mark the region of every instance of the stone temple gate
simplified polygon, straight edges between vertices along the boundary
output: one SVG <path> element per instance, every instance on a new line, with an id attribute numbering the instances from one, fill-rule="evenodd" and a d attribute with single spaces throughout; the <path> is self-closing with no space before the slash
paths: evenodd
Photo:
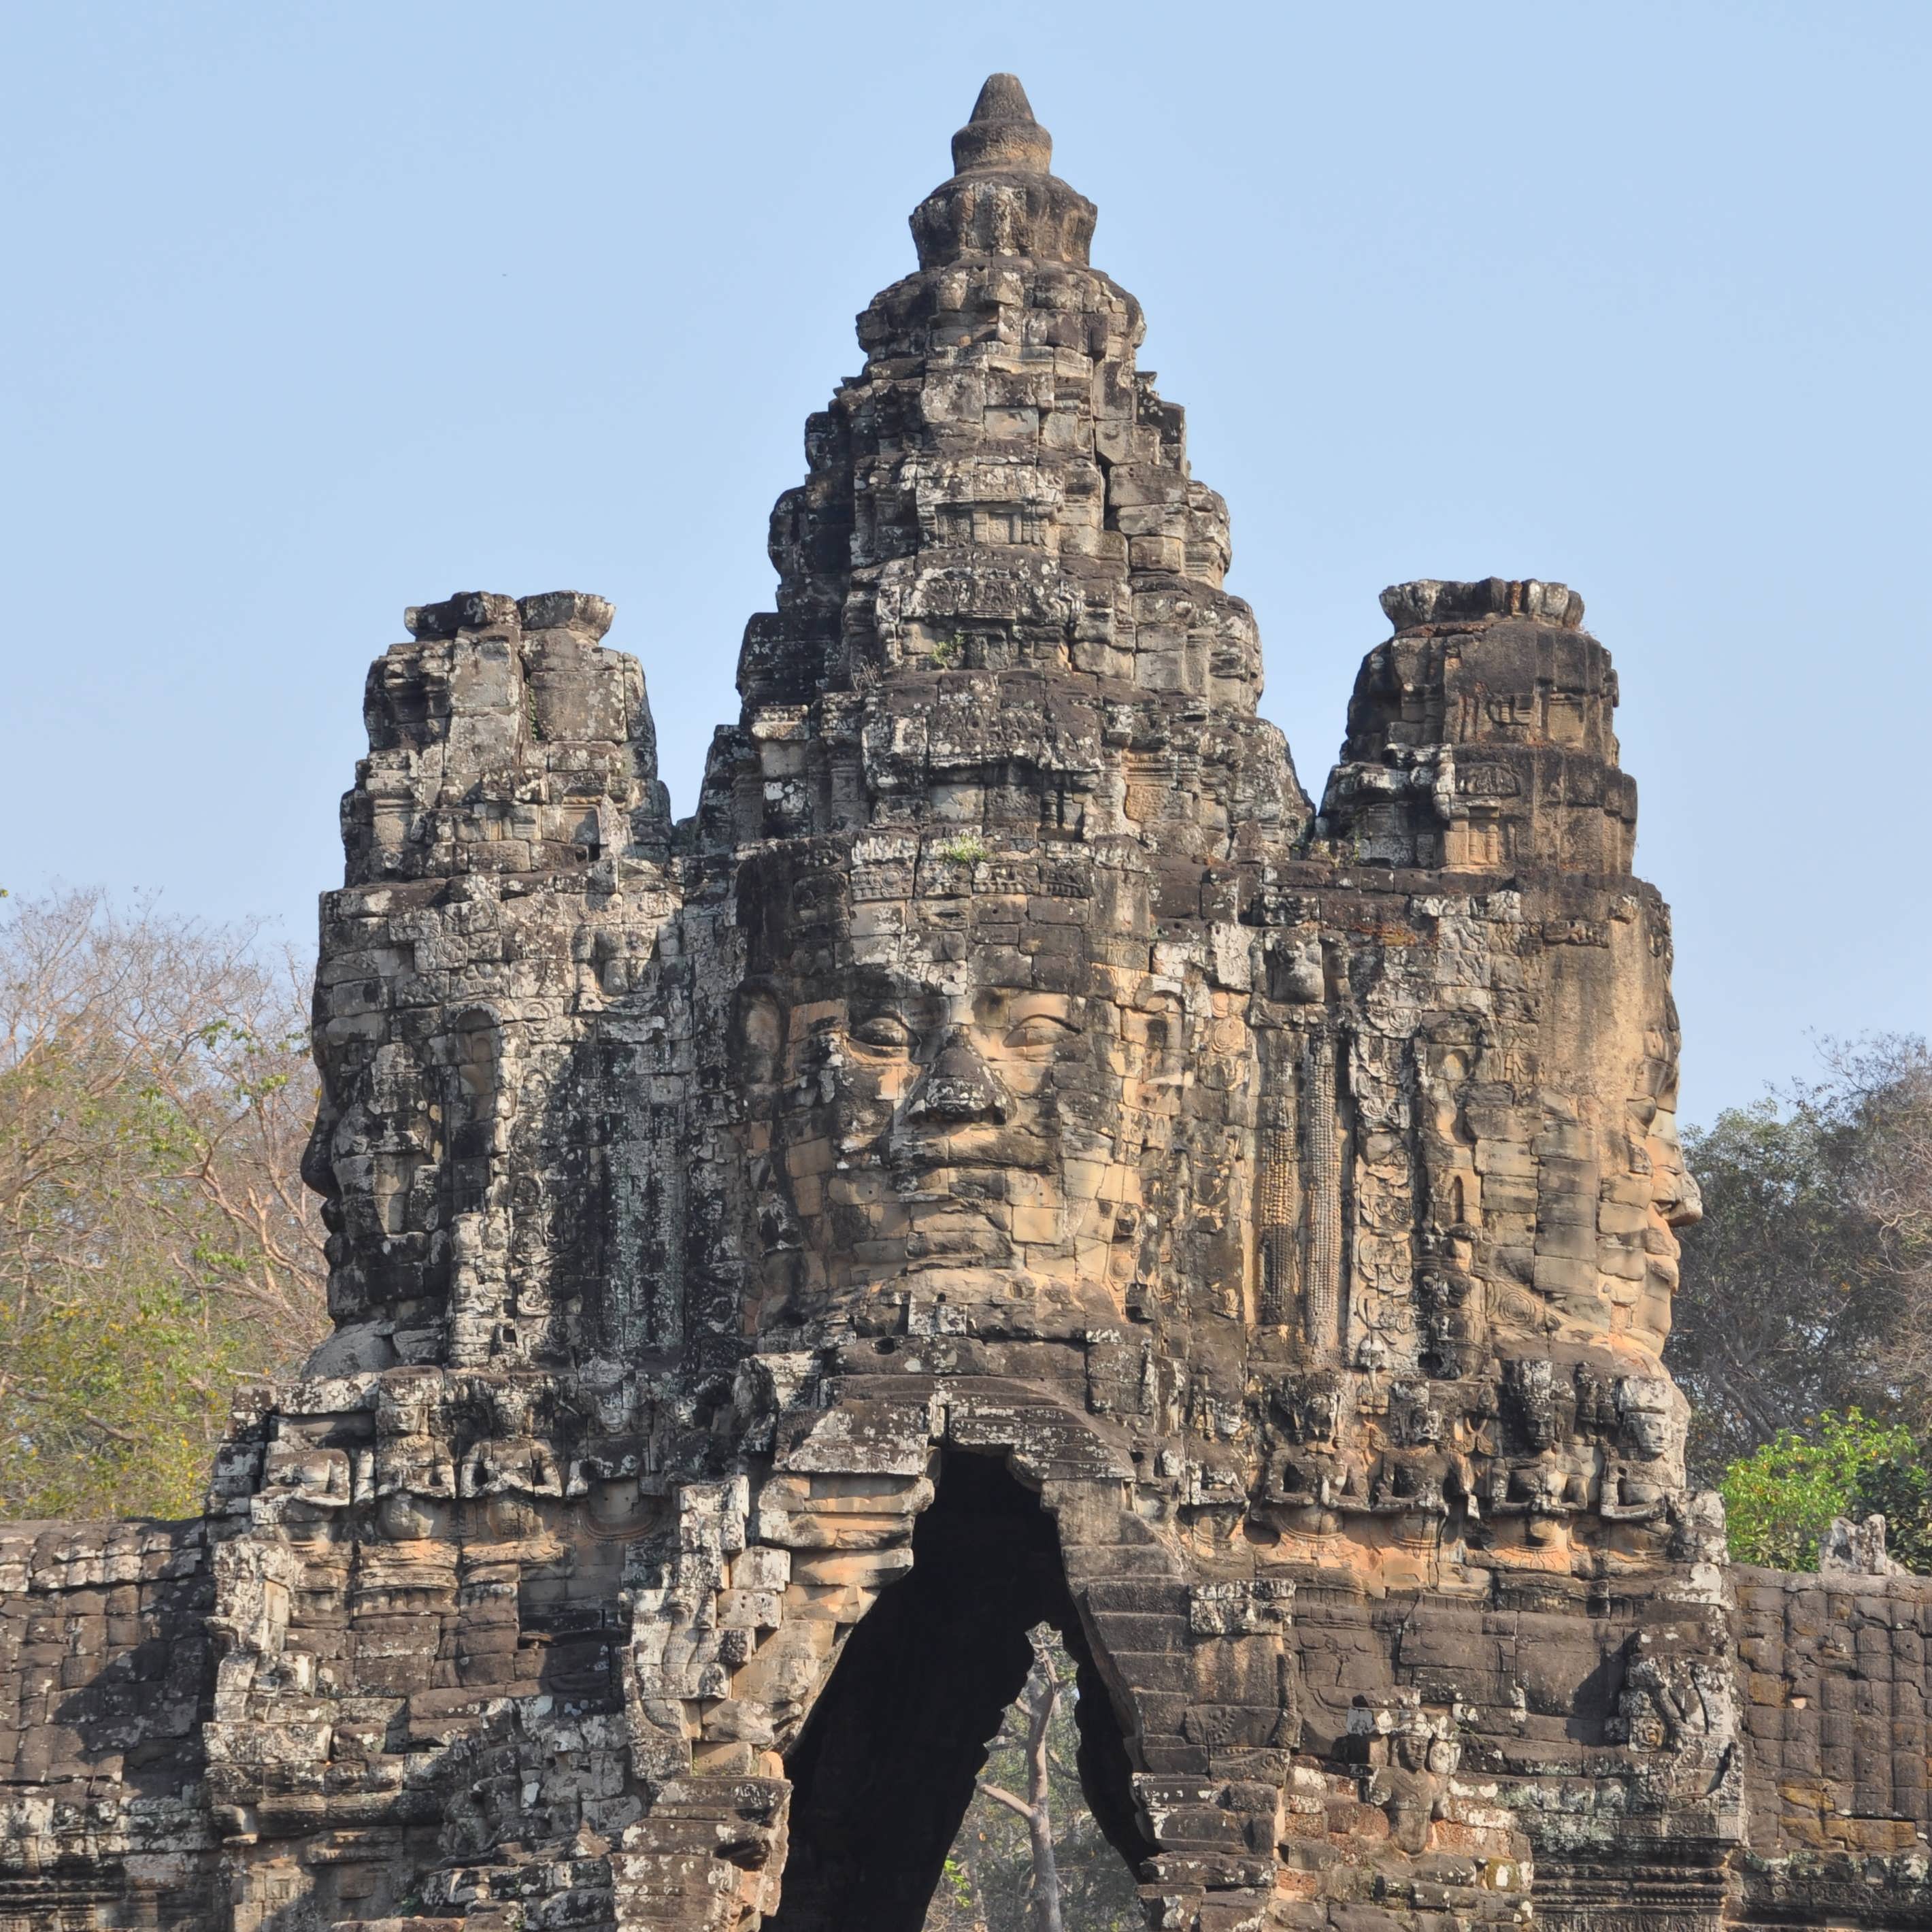
<path id="1" fill-rule="evenodd" d="M 1063 1630 L 1082 1675 L 1081 1777 L 1156 1928 L 1377 1932 L 1928 1926 L 1926 1666 L 1932 1581 L 1730 1568 L 1717 1502 L 1684 1481 L 1684 1402 L 1661 1367 L 1680 1226 L 1698 1212 L 1672 1126 L 1678 1048 L 1666 908 L 1630 872 L 1636 802 L 1611 730 L 1617 680 L 1573 592 L 1544 581 L 1412 582 L 1382 593 L 1391 634 L 1368 652 L 1318 809 L 1264 721 L 1254 619 L 1228 593 L 1226 507 L 1187 468 L 1181 415 L 1135 367 L 1140 308 L 1088 260 L 1095 209 L 1060 179 L 1018 82 L 996 75 L 952 145 L 956 170 L 912 214 L 920 265 L 860 318 L 865 366 L 806 426 L 807 476 L 772 518 L 777 604 L 745 633 L 740 722 L 717 734 L 695 816 L 671 821 L 638 664 L 604 645 L 611 607 L 587 594 L 464 595 L 416 609 L 368 682 L 369 752 L 344 804 L 346 883 L 324 900 L 315 1041 L 326 1091 L 306 1172 L 327 1204 L 335 1333 L 296 1378 L 239 1412 L 199 1521 L 18 1526 L 0 1533 L 0 1929 L 913 1932 L 1040 1619 Z"/>

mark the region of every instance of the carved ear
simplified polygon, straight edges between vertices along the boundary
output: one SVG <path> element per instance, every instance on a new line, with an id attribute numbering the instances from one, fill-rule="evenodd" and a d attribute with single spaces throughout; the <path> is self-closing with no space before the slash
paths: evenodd
<path id="1" fill-rule="evenodd" d="M 768 992 L 748 988 L 740 993 L 734 1026 L 736 1056 L 744 1081 L 750 1088 L 766 1088 L 775 1084 L 779 1077 L 783 1044 L 783 1015 L 776 1000 Z"/>
<path id="2" fill-rule="evenodd" d="M 1178 1064 L 1184 1046 L 1184 1013 L 1178 1000 L 1164 994 L 1136 1001 L 1144 1016 L 1144 1053 L 1148 1072 L 1158 1076 Z"/>

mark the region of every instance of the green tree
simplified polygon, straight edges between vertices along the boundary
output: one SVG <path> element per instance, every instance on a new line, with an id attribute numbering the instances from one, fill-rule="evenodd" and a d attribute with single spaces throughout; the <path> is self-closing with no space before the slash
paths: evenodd
<path id="1" fill-rule="evenodd" d="M 1926 1493 L 1915 1434 L 1904 1424 L 1876 1422 L 1853 1408 L 1844 1414 L 1818 1417 L 1804 1431 L 1788 1430 L 1728 1466 L 1721 1480 L 1732 1555 L 1738 1561 L 1784 1570 L 1803 1570 L 1816 1568 L 1820 1540 L 1834 1517 L 1862 1517 L 1883 1506 L 1876 1498 L 1889 1494 L 1902 1511 L 1906 1540 L 1916 1543 L 1924 1535 Z"/>
<path id="2" fill-rule="evenodd" d="M 1928 1468 L 1926 1439 L 1908 1430 L 1904 1432 L 1913 1446 L 1910 1452 L 1886 1456 L 1862 1473 L 1848 1516 L 1859 1519 L 1876 1512 L 1886 1517 L 1888 1553 L 1910 1571 L 1932 1575 L 1932 1468 Z"/>
<path id="3" fill-rule="evenodd" d="M 1694 1407 L 1690 1456 L 1693 1476 L 1706 1483 L 1805 1418 L 1861 1407 L 1867 1414 L 1923 1418 L 1932 1380 L 1932 1063 L 1923 1040 L 1894 1035 L 1824 1049 L 1824 1078 L 1747 1108 L 1724 1112 L 1710 1130 L 1686 1132 L 1686 1159 L 1704 1197 L 1704 1220 L 1684 1234 L 1682 1280 L 1666 1360 Z"/>
<path id="4" fill-rule="evenodd" d="M 306 976 L 293 962 L 265 960 L 254 932 L 168 917 L 148 905 L 119 914 L 97 892 L 71 892 L 8 904 L 0 921 L 0 1514 L 14 1517 L 186 1513 L 194 1509 L 238 1378 L 286 1369 L 326 1330 L 320 1217 L 298 1180 L 299 1154 L 314 1111 L 314 1076 L 307 1052 Z"/>

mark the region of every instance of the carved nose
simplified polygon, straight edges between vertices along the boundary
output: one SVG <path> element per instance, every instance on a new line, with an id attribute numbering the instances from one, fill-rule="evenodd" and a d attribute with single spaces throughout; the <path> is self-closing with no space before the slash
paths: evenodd
<path id="1" fill-rule="evenodd" d="M 301 1157 L 298 1172 L 304 1184 L 312 1191 L 332 1202 L 339 1198 L 340 1190 L 333 1165 L 332 1144 L 340 1114 L 324 1098 Z"/>
<path id="2" fill-rule="evenodd" d="M 1686 1168 L 1672 1176 L 1670 1185 L 1660 1190 L 1659 1205 L 1666 1225 L 1673 1228 L 1692 1226 L 1703 1220 L 1704 1208 L 1700 1188 L 1694 1176 Z"/>
<path id="3" fill-rule="evenodd" d="M 961 1030 L 950 1034 L 918 1084 L 907 1108 L 908 1118 L 916 1121 L 964 1122 L 985 1120 L 1004 1121 L 1006 1116 L 1006 1096 L 998 1078 Z"/>

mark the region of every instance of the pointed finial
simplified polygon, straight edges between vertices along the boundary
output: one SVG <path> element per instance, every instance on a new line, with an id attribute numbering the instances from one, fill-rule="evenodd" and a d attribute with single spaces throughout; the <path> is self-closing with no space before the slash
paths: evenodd
<path id="1" fill-rule="evenodd" d="M 981 88 L 968 124 L 953 136 L 952 146 L 956 174 L 987 171 L 1048 173 L 1052 145 L 1050 135 L 1036 122 L 1022 82 L 1012 74 L 997 73 L 989 76 Z"/>
<path id="2" fill-rule="evenodd" d="M 991 74 L 982 85 L 969 120 L 974 122 L 1001 120 L 1036 120 L 1022 84 L 1014 74 L 1000 72 Z"/>
<path id="3" fill-rule="evenodd" d="M 910 223 L 922 268 L 928 269 L 974 256 L 999 256 L 1086 264 L 1096 213 L 1092 204 L 1051 172 L 1052 140 L 1036 120 L 1018 79 L 1003 72 L 990 76 L 981 89 L 970 120 L 952 139 L 955 172 L 914 209 Z"/>

